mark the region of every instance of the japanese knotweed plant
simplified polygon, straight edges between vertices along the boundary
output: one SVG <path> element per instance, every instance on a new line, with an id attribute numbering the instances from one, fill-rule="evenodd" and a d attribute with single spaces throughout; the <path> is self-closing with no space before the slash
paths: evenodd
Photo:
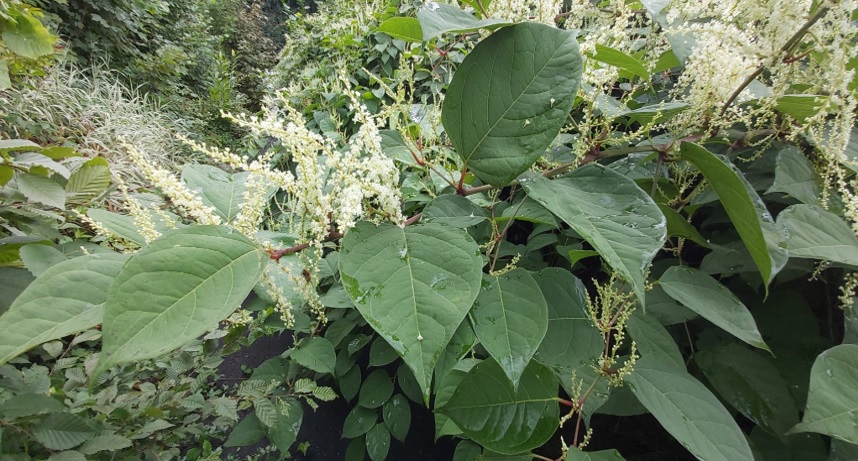
<path id="1" fill-rule="evenodd" d="M 195 146 L 240 173 L 194 166 L 175 179 L 153 165 L 143 167 L 183 218 L 171 220 L 141 204 L 159 236 L 145 237 L 133 217 L 90 210 L 89 217 L 110 231 L 108 216 L 143 247 L 119 267 L 91 255 L 34 282 L 0 319 L 3 330 L 17 333 L 4 339 L 0 363 L 37 344 L 102 322 L 104 342 L 95 375 L 115 364 L 163 354 L 217 326 L 254 290 L 279 313 L 301 341 L 245 389 L 255 411 L 236 427 L 237 436 L 266 433 L 284 453 L 295 439 L 298 394 L 324 400 L 332 395 L 293 378 L 308 372 L 332 375 L 343 398 L 356 402 L 344 423 L 343 436 L 352 439 L 347 459 L 385 459 L 394 439 L 405 441 L 412 416 L 410 400 L 433 411 L 437 436 L 461 437 L 455 459 L 614 459 L 630 453 L 582 451 L 602 437 L 621 445 L 620 435 L 602 433 L 592 415 L 649 414 L 695 458 L 710 460 L 777 459 L 777 453 L 802 452 L 810 458 L 854 458 L 858 399 L 851 386 L 858 374 L 853 270 L 858 264 L 854 183 L 854 3 L 830 1 L 795 3 L 724 1 L 711 8 L 695 2 L 572 2 L 566 11 L 553 2 L 471 2 L 467 11 L 449 3 L 429 2 L 412 17 L 393 17 L 378 27 L 385 34 L 432 49 L 444 35 L 479 41 L 456 69 L 444 95 L 439 125 L 406 109 L 396 88 L 384 89 L 393 104 L 373 116 L 346 85 L 341 88 L 354 118 L 340 137 L 310 131 L 297 109 L 234 120 L 259 134 L 278 138 L 286 155 L 275 162 L 272 153 L 250 162 L 229 152 Z M 288 391 L 265 387 L 270 376 L 286 376 Z M 41 301 L 48 296 L 63 308 L 46 311 Z M 98 296 L 83 298 L 81 280 Z M 176 230 L 158 230 L 162 222 L 172 222 Z M 809 303 L 830 298 L 820 309 Z"/>

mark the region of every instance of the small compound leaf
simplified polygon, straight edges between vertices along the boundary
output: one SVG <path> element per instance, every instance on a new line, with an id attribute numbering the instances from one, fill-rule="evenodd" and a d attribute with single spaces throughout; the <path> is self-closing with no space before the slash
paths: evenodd
<path id="1" fill-rule="evenodd" d="M 544 338 L 548 327 L 548 308 L 539 286 L 529 272 L 519 267 L 499 276 L 485 276 L 482 289 L 474 304 L 472 315 L 476 335 L 482 345 L 501 367 L 515 388 L 517 388 L 520 377 Z"/>
<path id="2" fill-rule="evenodd" d="M 837 262 L 858 267 L 858 239 L 848 224 L 837 215 L 818 206 L 801 204 L 789 207 L 778 215 L 778 223 L 788 232 L 787 247 L 791 257 L 819 259 Z"/>
<path id="3" fill-rule="evenodd" d="M 47 448 L 53 450 L 67 450 L 75 447 L 92 438 L 95 434 L 95 430 L 82 418 L 69 413 L 52 413 L 36 425 L 33 430 L 33 435 L 36 440 Z"/>
<path id="4" fill-rule="evenodd" d="M 422 41 L 428 41 L 444 33 L 463 33 L 474 32 L 484 28 L 489 30 L 511 24 L 509 21 L 494 19 L 479 20 L 470 14 L 453 5 L 433 1 L 427 3 L 417 12 L 416 16 L 422 31 Z"/>
<path id="5" fill-rule="evenodd" d="M 379 225 L 362 222 L 350 231 L 342 241 L 339 266 L 345 290 L 367 322 L 393 347 L 413 372 L 424 397 L 424 403 L 428 403 L 433 370 L 439 356 L 467 314 L 479 292 L 483 264 L 478 246 L 464 230 L 435 223 L 414 225 L 403 228 L 387 224 Z"/>
<path id="6" fill-rule="evenodd" d="M 850 344 L 841 344 L 825 351 L 818 356 L 811 369 L 810 382 L 807 403 L 801 422 L 790 430 L 790 434 L 800 432 L 814 432 L 824 434 L 854 444 L 858 443 L 858 395 L 855 391 L 855 384 L 858 380 L 858 345 Z"/>
<path id="7" fill-rule="evenodd" d="M 662 360 L 656 357 L 644 358 L 637 360 L 633 372 L 627 379 L 633 393 L 669 433 L 696 457 L 708 461 L 753 461 L 754 458 L 745 436 L 728 411 L 708 389 L 684 370 L 677 369 L 674 364 Z"/>
<path id="8" fill-rule="evenodd" d="M 666 220 L 653 199 L 632 180 L 621 174 L 596 164 L 588 164 L 559 179 L 550 180 L 535 174 L 529 175 L 520 182 L 528 194 L 559 217 L 593 246 L 611 267 L 618 271 L 632 286 L 641 303 L 645 302 L 644 274 L 651 262 L 666 240 Z"/>
<path id="9" fill-rule="evenodd" d="M 130 258 L 115 279 L 109 292 L 105 308 L 103 331 L 103 348 L 97 371 L 103 371 L 109 366 L 130 361 L 156 357 L 174 349 L 208 331 L 238 308 L 261 276 L 268 258 L 254 243 L 231 229 L 221 226 L 194 226 L 173 231 L 152 242 Z"/>
<path id="10" fill-rule="evenodd" d="M 91 328 L 101 323 L 109 288 L 129 256 L 110 253 L 103 253 L 76 258 L 56 264 L 46 270 L 17 297 L 7 312 L 0 317 L 0 360 L 0 364 L 40 344 Z"/>
<path id="11" fill-rule="evenodd" d="M 724 330 L 750 345 L 769 351 L 771 351 L 762 338 L 752 315 L 741 301 L 727 288 L 709 275 L 688 267 L 672 266 L 662 275 L 659 281 L 659 285 L 669 296 Z"/>
<path id="12" fill-rule="evenodd" d="M 492 358 L 475 365 L 461 382 L 452 397 L 440 410 L 454 421 L 470 438 L 491 450 L 506 454 L 517 454 L 540 446 L 550 439 L 556 430 L 559 411 L 557 401 L 558 381 L 549 369 L 532 361 L 521 377 L 518 389 L 514 390 L 501 367 Z"/>
<path id="13" fill-rule="evenodd" d="M 330 341 L 322 337 L 316 336 L 303 340 L 299 346 L 292 351 L 291 358 L 304 367 L 317 372 L 329 374 L 334 372 L 336 361 L 336 354 L 333 346 Z"/>
<path id="14" fill-rule="evenodd" d="M 579 88 L 583 68 L 582 59 L 574 32 L 535 23 L 523 23 L 504 28 L 481 41 L 467 56 L 457 70 L 449 87 L 442 111 L 442 123 L 458 154 L 475 176 L 486 183 L 501 186 L 509 183 L 526 170 L 545 152 L 565 122 Z M 428 31 L 424 23 L 424 37 Z"/>
<path id="15" fill-rule="evenodd" d="M 682 159 L 690 162 L 698 168 L 715 191 L 759 270 L 767 290 L 768 286 L 787 261 L 787 251 L 783 248 L 785 236 L 779 231 L 764 204 L 750 184 L 732 163 L 724 157 L 717 156 L 701 146 L 686 142 L 680 145 Z"/>

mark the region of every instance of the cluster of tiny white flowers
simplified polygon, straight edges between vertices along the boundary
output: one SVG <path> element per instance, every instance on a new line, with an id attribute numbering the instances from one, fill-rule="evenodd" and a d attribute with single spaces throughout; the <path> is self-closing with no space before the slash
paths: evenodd
<path id="1" fill-rule="evenodd" d="M 554 26 L 556 17 L 559 13 L 563 4 L 563 0 L 493 0 L 489 5 L 489 17 L 496 18 L 501 18 L 516 22 L 523 21 L 537 22 Z"/>
<path id="2" fill-rule="evenodd" d="M 268 187 L 265 176 L 251 173 L 245 183 L 245 189 L 243 195 L 243 201 L 239 211 L 232 224 L 235 229 L 247 236 L 253 236 L 256 232 L 264 217 L 264 212 L 268 203 Z"/>
<path id="3" fill-rule="evenodd" d="M 186 187 L 183 183 L 167 170 L 154 165 L 147 157 L 133 146 L 126 144 L 122 145 L 138 167 L 155 186 L 175 205 L 178 210 L 197 223 L 207 225 L 216 225 L 221 224 L 221 218 L 215 214 L 215 209 L 204 204 L 200 198 Z"/>

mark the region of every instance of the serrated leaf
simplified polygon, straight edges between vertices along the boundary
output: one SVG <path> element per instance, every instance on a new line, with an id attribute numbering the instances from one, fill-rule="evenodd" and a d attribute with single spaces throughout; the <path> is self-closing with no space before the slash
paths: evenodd
<path id="1" fill-rule="evenodd" d="M 43 176 L 23 172 L 16 175 L 16 180 L 19 191 L 30 201 L 61 209 L 65 209 L 66 194 L 62 186 L 53 180 Z"/>
<path id="2" fill-rule="evenodd" d="M 477 244 L 463 230 L 436 224 L 419 224 L 402 228 L 387 224 L 377 226 L 362 221 L 342 239 L 339 266 L 344 287 L 363 317 L 397 352 L 413 372 L 423 394 L 424 402 L 428 402 L 433 369 L 440 353 L 450 340 L 471 307 L 478 294 L 481 278 L 482 259 Z M 371 264 L 374 270 L 366 270 L 367 264 Z"/>
<path id="3" fill-rule="evenodd" d="M 744 435 L 728 411 L 706 387 L 686 372 L 678 369 L 672 364 L 653 357 L 643 357 L 636 362 L 633 373 L 626 379 L 635 395 L 669 433 L 696 457 L 710 461 L 753 461 L 754 457 Z"/>
<path id="4" fill-rule="evenodd" d="M 771 351 L 763 340 L 752 315 L 744 304 L 726 287 L 710 276 L 692 268 L 681 266 L 671 266 L 662 276 L 659 280 L 659 285 L 669 296 L 724 330 L 750 345 L 769 351 Z"/>
<path id="5" fill-rule="evenodd" d="M 51 267 L 25 289 L 12 304 L 7 312 L 0 317 L 0 331 L 5 332 L 0 338 L 0 364 L 42 343 L 60 338 L 93 327 L 101 322 L 109 288 L 129 256 L 120 254 L 104 253 L 76 258 L 59 263 Z"/>
<path id="6" fill-rule="evenodd" d="M 224 444 L 225 447 L 238 447 L 251 445 L 262 439 L 266 434 L 265 428 L 255 414 L 247 414 L 233 429 Z"/>
<path id="7" fill-rule="evenodd" d="M 717 194 L 721 202 L 758 268 L 767 291 L 768 285 L 787 262 L 787 251 L 783 248 L 785 236 L 779 231 L 772 218 L 754 189 L 730 161 L 723 157 L 717 156 L 706 149 L 693 143 L 683 142 L 680 147 L 682 159 L 690 162 L 698 168 Z"/>
<path id="8" fill-rule="evenodd" d="M 501 367 L 516 389 L 522 373 L 544 338 L 548 327 L 548 308 L 539 286 L 529 272 L 518 267 L 509 272 L 499 276 L 485 276 L 482 288 L 475 302 L 471 313 L 474 325 L 474 330 L 482 345 Z"/>
<path id="9" fill-rule="evenodd" d="M 492 30 L 512 23 L 508 21 L 497 19 L 489 19 L 479 20 L 472 15 L 455 6 L 446 3 L 428 2 L 416 14 L 418 22 L 421 27 L 423 41 L 428 41 L 444 33 L 465 33 L 477 31 L 484 28 Z"/>
<path id="10" fill-rule="evenodd" d="M 131 447 L 132 443 L 130 439 L 119 435 L 105 435 L 95 437 L 86 441 L 79 449 L 80 452 L 86 455 L 91 455 L 103 451 L 115 451 Z"/>
<path id="11" fill-rule="evenodd" d="M 778 215 L 778 222 L 788 233 L 787 246 L 790 256 L 795 257 L 828 260 L 858 267 L 858 238 L 847 223 L 837 215 L 818 206 L 801 204 L 790 206 Z"/>
<path id="12" fill-rule="evenodd" d="M 12 420 L 19 418 L 37 415 L 54 412 L 60 412 L 65 409 L 65 405 L 61 401 L 45 395 L 29 393 L 19 394 L 12 398 L 0 404 L 0 417 Z"/>
<path id="13" fill-rule="evenodd" d="M 461 382 L 452 397 L 440 410 L 454 421 L 470 438 L 491 450 L 506 454 L 517 454 L 541 446 L 556 432 L 559 413 L 557 402 L 558 382 L 549 368 L 532 361 L 521 376 L 518 389 L 514 390 L 501 367 L 492 358 L 475 365 Z"/>
<path id="14" fill-rule="evenodd" d="M 268 398 L 256 398 L 253 402 L 254 413 L 258 419 L 265 427 L 270 428 L 276 425 L 279 415 L 279 411 L 273 403 Z"/>
<path id="15" fill-rule="evenodd" d="M 111 365 L 158 356 L 172 350 L 210 330 L 235 310 L 250 292 L 262 273 L 268 258 L 253 242 L 228 228 L 219 226 L 195 226 L 173 231 L 150 243 L 131 258 L 116 277 L 108 295 L 103 324 L 103 347 L 97 371 L 102 371 Z"/>
<path id="16" fill-rule="evenodd" d="M 550 180 L 535 174 L 527 175 L 521 182 L 528 194 L 559 217 L 593 246 L 611 267 L 618 271 L 632 286 L 643 306 L 645 299 L 644 274 L 654 257 L 666 240 L 666 220 L 654 201 L 632 179 L 599 165 L 588 164 L 559 179 Z"/>
<path id="17" fill-rule="evenodd" d="M 390 446 L 390 434 L 385 425 L 380 423 L 372 427 L 366 434 L 365 443 L 366 443 L 367 453 L 372 461 L 384 461 L 388 454 Z"/>
<path id="18" fill-rule="evenodd" d="M 850 344 L 841 344 L 825 351 L 818 356 L 811 369 L 807 404 L 801 422 L 790 430 L 789 434 L 800 432 L 814 432 L 824 434 L 854 444 L 858 444 L 858 395 L 855 391 L 855 384 L 858 380 L 858 345 Z"/>
<path id="19" fill-rule="evenodd" d="M 376 31 L 382 32 L 392 37 L 410 42 L 421 42 L 423 38 L 422 28 L 419 20 L 415 18 L 405 17 L 392 17 L 379 24 Z"/>
<path id="20" fill-rule="evenodd" d="M 369 374 L 364 381 L 359 394 L 358 405 L 368 408 L 377 408 L 382 406 L 391 396 L 393 392 L 393 384 L 386 371 L 382 369 L 378 369 Z"/>
<path id="21" fill-rule="evenodd" d="M 382 410 L 383 419 L 386 426 L 391 435 L 399 441 L 404 442 L 410 428 L 412 415 L 409 402 L 401 394 L 396 394 L 385 403 Z"/>
<path id="22" fill-rule="evenodd" d="M 102 158 L 95 158 L 88 161 L 71 175 L 68 182 L 65 186 L 65 191 L 69 194 L 73 196 L 75 200 L 82 201 L 96 197 L 103 192 L 109 187 L 111 179 L 111 174 L 106 160 Z"/>
<path id="23" fill-rule="evenodd" d="M 37 166 L 42 167 L 55 173 L 66 179 L 70 178 L 71 172 L 67 167 L 55 161 L 51 158 L 40 153 L 32 152 L 26 152 L 16 155 L 14 158 L 14 162 L 20 165 L 24 165 L 30 167 Z"/>
<path id="24" fill-rule="evenodd" d="M 336 356 L 333 345 L 327 339 L 316 336 L 304 340 L 297 348 L 292 351 L 291 358 L 308 369 L 322 373 L 333 373 L 336 361 Z"/>
<path id="25" fill-rule="evenodd" d="M 795 147 L 791 146 L 780 151 L 777 156 L 774 182 L 765 194 L 780 192 L 789 195 L 803 203 L 813 205 L 818 204 L 822 182 L 809 160 Z"/>
<path id="26" fill-rule="evenodd" d="M 499 186 L 506 185 L 531 166 L 547 149 L 565 122 L 579 88 L 583 67 L 581 55 L 573 32 L 535 23 L 521 23 L 501 29 L 479 43 L 466 57 L 457 70 L 449 86 L 442 111 L 442 123 L 458 154 L 475 176 L 486 183 Z M 424 23 L 424 37 L 428 31 Z"/>
<path id="27" fill-rule="evenodd" d="M 68 413 L 53 413 L 34 426 L 33 436 L 36 440 L 47 448 L 53 450 L 67 450 L 75 447 L 81 444 L 95 435 L 93 428 L 83 419 L 75 415 Z"/>

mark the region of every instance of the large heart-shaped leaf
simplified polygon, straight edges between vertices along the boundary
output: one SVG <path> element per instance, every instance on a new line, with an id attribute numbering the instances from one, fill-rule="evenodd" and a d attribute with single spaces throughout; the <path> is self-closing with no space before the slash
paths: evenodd
<path id="1" fill-rule="evenodd" d="M 104 335 L 103 348 L 98 367 L 99 372 L 114 364 L 155 357 L 174 349 L 211 329 L 236 309 L 249 293 L 261 275 L 268 259 L 253 242 L 224 226 L 196 226 L 172 231 L 143 248 L 130 259 L 117 276 L 109 292 L 105 309 L 103 331 Z"/>
<path id="2" fill-rule="evenodd" d="M 634 394 L 668 432 L 699 459 L 710 461 L 753 461 L 754 457 L 743 433 L 728 411 L 706 387 L 685 371 L 657 357 L 645 357 L 637 360 L 633 372 L 627 379 Z"/>
<path id="3" fill-rule="evenodd" d="M 451 4 L 435 2 L 427 2 L 416 14 L 423 40 L 427 41 L 445 33 L 464 33 L 477 31 L 481 29 L 495 29 L 512 23 L 508 21 L 499 19 L 485 19 L 481 20 Z M 410 24 L 409 36 L 414 34 L 414 27 Z"/>
<path id="4" fill-rule="evenodd" d="M 475 302 L 472 312 L 475 332 L 483 347 L 498 362 L 516 389 L 522 373 L 544 338 L 548 327 L 548 307 L 539 286 L 530 273 L 523 269 L 518 268 L 499 276 L 485 276 L 482 289 Z"/>
<path id="5" fill-rule="evenodd" d="M 479 43 L 458 68 L 449 87 L 442 112 L 442 123 L 457 152 L 471 171 L 484 182 L 495 185 L 506 185 L 528 168 L 542 155 L 558 133 L 570 111 L 579 87 L 582 71 L 582 58 L 573 32 L 534 23 L 522 23 L 502 29 Z"/>
<path id="6" fill-rule="evenodd" d="M 114 278 L 128 259 L 128 255 L 105 253 L 99 253 L 57 263 L 46 270 L 18 296 L 5 314 L 0 317 L 0 364 L 42 343 L 53 340 L 93 327 L 101 322 L 108 291 Z"/>
<path id="7" fill-rule="evenodd" d="M 595 248 L 608 264 L 620 273 L 632 286 L 642 305 L 645 301 L 644 275 L 650 263 L 666 240 L 666 220 L 658 207 L 649 195 L 637 186 L 634 181 L 621 174 L 596 164 L 589 164 L 561 178 L 550 180 L 534 173 L 522 179 L 521 183 L 529 195 L 564 221 Z"/>
<path id="8" fill-rule="evenodd" d="M 537 362 L 531 362 L 522 375 L 518 389 L 514 390 L 501 367 L 492 358 L 475 365 L 461 382 L 452 397 L 440 410 L 451 418 L 470 438 L 491 450 L 506 454 L 517 454 L 541 446 L 555 433 L 559 416 L 559 410 L 557 402 L 558 382 L 550 370 Z"/>
<path id="9" fill-rule="evenodd" d="M 786 383 L 774 365 L 756 352 L 734 343 L 726 343 L 707 349 L 702 350 L 695 354 L 695 360 L 709 382 L 728 403 L 745 416 L 774 435 L 781 437 L 794 425 L 798 422 L 798 410 Z"/>
<path id="10" fill-rule="evenodd" d="M 767 290 L 768 285 L 787 262 L 787 253 L 784 247 L 785 236 L 777 227 L 762 201 L 754 189 L 739 170 L 725 157 L 717 156 L 701 146 L 686 142 L 680 145 L 681 158 L 694 164 L 704 176 L 716 193 L 759 270 Z"/>
<path id="11" fill-rule="evenodd" d="M 752 315 L 744 304 L 728 289 L 710 276 L 695 269 L 678 266 L 672 266 L 660 277 L 659 284 L 668 295 L 688 308 L 750 345 L 766 350 L 770 350 L 763 340 Z"/>
<path id="12" fill-rule="evenodd" d="M 778 216 L 778 222 L 788 233 L 787 245 L 790 256 L 801 258 L 807 258 L 828 260 L 858 267 L 858 239 L 850 227 L 845 221 L 835 214 L 815 205 L 794 205 L 781 212 Z"/>
<path id="13" fill-rule="evenodd" d="M 433 223 L 408 226 L 404 228 L 388 224 L 378 226 L 362 221 L 343 238 L 339 261 L 339 267 L 345 289 L 366 321 L 393 347 L 413 372 L 423 393 L 424 401 L 428 404 L 433 369 L 441 353 L 470 309 L 479 292 L 482 277 L 481 268 L 483 264 L 478 246 L 464 230 Z"/>
<path id="14" fill-rule="evenodd" d="M 850 344 L 841 344 L 825 351 L 818 356 L 811 369 L 810 384 L 806 408 L 801 423 L 792 428 L 790 433 L 801 432 L 814 432 L 828 435 L 853 444 L 858 444 L 858 394 L 855 390 L 855 384 L 858 380 L 858 345 Z"/>

